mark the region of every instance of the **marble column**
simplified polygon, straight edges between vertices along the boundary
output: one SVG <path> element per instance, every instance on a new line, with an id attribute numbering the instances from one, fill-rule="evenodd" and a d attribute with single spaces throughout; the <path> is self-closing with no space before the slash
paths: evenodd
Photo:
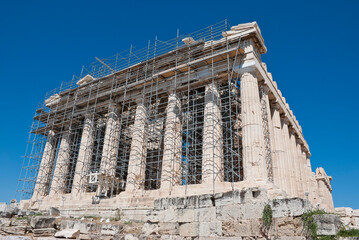
<path id="1" fill-rule="evenodd" d="M 300 197 L 305 198 L 305 192 L 308 192 L 308 188 L 307 183 L 308 174 L 306 174 L 307 169 L 306 168 L 306 159 L 305 155 L 303 155 L 301 143 L 297 140 L 296 144 L 297 150 L 297 154 L 299 159 L 299 163 L 301 179 L 302 191 L 303 189 L 302 195 L 300 195 Z"/>
<path id="2" fill-rule="evenodd" d="M 291 165 L 292 173 L 294 177 L 294 189 L 295 197 L 303 197 L 304 195 L 302 183 L 301 173 L 301 169 L 300 165 L 301 161 L 300 156 L 298 155 L 296 143 L 296 135 L 295 130 L 291 128 L 289 132 L 290 134 L 290 149 L 292 157 L 291 158 Z"/>
<path id="3" fill-rule="evenodd" d="M 117 155 L 119 140 L 119 136 L 120 126 L 118 110 L 115 104 L 111 104 L 109 107 L 109 112 L 107 116 L 107 119 L 102 154 L 100 169 L 100 173 L 110 177 L 115 177 L 116 171 L 117 159 Z"/>
<path id="4" fill-rule="evenodd" d="M 146 149 L 146 144 L 145 127 L 147 119 L 146 118 L 146 113 L 147 115 L 146 109 L 140 99 L 137 103 L 137 107 L 136 109 L 134 125 L 133 124 L 132 139 L 129 159 L 128 172 L 126 183 L 126 192 L 132 193 L 133 192 L 144 188 L 145 174 Z"/>
<path id="5" fill-rule="evenodd" d="M 220 109 L 218 105 L 220 101 L 219 87 L 218 83 L 211 83 L 205 86 L 205 97 L 204 120 L 203 133 L 202 176 L 202 183 L 208 184 L 212 184 L 215 182 L 219 182 L 223 181 L 223 142 L 221 120 L 221 113 Z"/>
<path id="6" fill-rule="evenodd" d="M 284 175 L 286 183 L 287 194 L 291 197 L 292 197 L 296 196 L 295 185 L 295 178 L 294 174 L 293 169 L 294 168 L 292 158 L 290 141 L 289 134 L 288 123 L 289 123 L 288 119 L 284 118 L 282 118 L 282 135 L 283 139 L 285 156 L 284 167 Z"/>
<path id="7" fill-rule="evenodd" d="M 181 131 L 181 121 L 180 117 L 181 109 L 181 105 L 180 100 L 175 93 L 171 93 L 168 98 L 168 104 L 166 110 L 166 123 L 164 139 L 164 146 L 162 166 L 161 180 L 161 184 L 160 189 L 167 192 L 170 192 L 173 186 L 180 185 L 181 183 L 181 152 L 182 148 L 181 144 L 182 140 Z"/>
<path id="8" fill-rule="evenodd" d="M 280 106 L 277 102 L 272 105 L 271 111 L 272 115 L 273 133 L 273 156 L 273 172 L 274 184 L 276 185 L 283 190 L 287 192 L 288 191 L 287 186 L 287 182 L 285 176 L 286 176 L 285 171 L 286 162 L 285 145 L 283 140 L 282 131 L 282 127 L 280 115 Z"/>
<path id="9" fill-rule="evenodd" d="M 267 168 L 265 160 L 265 151 L 263 129 L 262 115 L 258 84 L 257 74 L 254 72 L 246 72 L 241 75 L 240 83 L 242 120 L 242 132 L 243 158 L 244 180 L 249 181 L 267 181 Z"/>
<path id="10" fill-rule="evenodd" d="M 73 180 L 73 184 L 71 194 L 76 195 L 84 191 L 85 193 L 89 177 L 87 176 L 89 173 L 89 169 L 92 158 L 94 139 L 94 133 L 95 129 L 93 115 L 89 114 L 85 116 L 83 127 L 83 129 L 78 156 L 77 158 L 75 172 Z"/>
<path id="11" fill-rule="evenodd" d="M 51 179 L 51 175 L 53 167 L 55 157 L 56 145 L 55 132 L 51 130 L 48 133 L 47 138 L 42 157 L 36 182 L 32 198 L 42 197 L 47 195 L 48 194 L 49 186 Z"/>
<path id="12" fill-rule="evenodd" d="M 69 169 L 71 153 L 71 134 L 69 130 L 67 129 L 68 130 L 64 130 L 62 136 L 60 145 L 57 157 L 55 169 L 50 191 L 50 196 L 52 196 L 58 194 L 62 194 L 66 193 L 66 182 Z"/>
<path id="13" fill-rule="evenodd" d="M 263 120 L 267 120 L 265 121 L 267 122 L 263 121 L 264 135 L 265 152 L 266 156 L 266 162 L 268 175 L 268 179 L 274 182 L 273 157 L 274 138 L 273 133 L 273 125 L 272 121 L 271 108 L 269 97 L 269 89 L 266 85 L 262 85 L 261 87 L 262 97 L 261 99 L 262 103 L 262 107 L 265 112 L 263 112 Z"/>

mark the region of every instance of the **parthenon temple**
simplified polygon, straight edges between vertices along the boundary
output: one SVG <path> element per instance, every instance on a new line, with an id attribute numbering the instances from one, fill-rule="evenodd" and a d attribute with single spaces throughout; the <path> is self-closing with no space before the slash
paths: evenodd
<path id="1" fill-rule="evenodd" d="M 105 210 L 136 207 L 151 207 L 156 199 L 167 197 L 182 197 L 205 194 L 215 194 L 249 188 L 266 189 L 269 199 L 294 198 L 308 199 L 312 205 L 330 211 L 334 210 L 331 192 L 331 179 L 321 167 L 312 172 L 310 158 L 311 154 L 297 119 L 261 57 L 267 50 L 259 28 L 256 22 L 230 26 L 226 20 L 189 34 L 182 35 L 178 32 L 176 37 L 168 41 L 150 40 L 147 47 L 139 49 L 134 47 L 105 59 L 96 58 L 96 62 L 82 68 L 81 73 L 68 83 L 62 83 L 61 87 L 48 93 L 43 102 L 39 104 L 34 117 L 19 183 L 22 203 L 29 208 L 40 209 L 53 206 L 65 211 Z"/>

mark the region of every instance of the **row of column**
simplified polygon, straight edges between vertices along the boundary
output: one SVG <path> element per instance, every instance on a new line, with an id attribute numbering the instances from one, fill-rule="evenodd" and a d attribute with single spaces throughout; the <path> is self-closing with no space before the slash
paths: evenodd
<path id="1" fill-rule="evenodd" d="M 281 116 L 279 105 L 275 103 L 269 104 L 268 92 L 262 96 L 266 98 L 268 109 L 268 119 L 272 154 L 273 174 L 274 183 L 279 187 L 284 190 L 291 196 L 304 197 L 304 192 L 308 191 L 308 186 L 306 182 L 311 171 L 309 166 L 310 162 L 297 139 L 295 131 L 291 130 L 288 125 L 288 121 L 285 116 Z M 242 131 L 244 181 L 268 181 L 268 164 L 266 160 L 266 150 L 264 138 L 262 108 L 259 90 L 259 84 L 256 72 L 252 71 L 243 73 L 240 80 Z M 203 138 L 202 183 L 207 184 L 223 181 L 223 153 L 221 113 L 218 101 L 220 96 L 217 84 L 211 83 L 206 86 L 205 91 Z M 161 190 L 170 191 L 172 187 L 181 184 L 181 123 L 180 116 L 181 103 L 176 94 L 172 92 L 169 96 L 166 112 L 166 127 L 164 139 L 164 148 L 161 178 Z M 131 193 L 143 188 L 145 175 L 146 145 L 145 127 L 147 114 L 145 106 L 140 100 L 137 104 L 133 129 L 126 186 L 126 191 Z M 94 117 L 88 114 L 85 118 L 71 194 L 76 195 L 86 190 L 90 163 L 92 156 L 92 147 L 94 143 Z M 100 172 L 109 176 L 115 176 L 120 123 L 116 106 L 111 105 L 107 120 Z M 66 180 L 65 176 L 68 172 L 70 157 L 70 147 L 71 143 L 70 132 L 63 133 L 53 177 L 50 195 L 62 194 L 65 188 Z M 38 183 L 34 190 L 34 195 L 46 196 L 49 188 L 50 179 L 55 153 L 54 133 L 50 132 L 47 140 L 38 175 Z"/>

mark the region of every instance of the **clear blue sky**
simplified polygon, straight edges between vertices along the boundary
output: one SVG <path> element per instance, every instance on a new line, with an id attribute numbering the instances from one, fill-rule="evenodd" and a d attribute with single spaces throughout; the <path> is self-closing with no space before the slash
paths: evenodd
<path id="1" fill-rule="evenodd" d="M 46 92 L 58 87 L 62 81 L 70 81 L 73 74 L 79 74 L 82 65 L 94 61 L 94 57 L 104 58 L 128 48 L 132 44 L 142 48 L 157 35 L 160 40 L 165 40 L 175 37 L 177 28 L 183 33 L 188 33 L 226 19 L 233 25 L 257 20 L 269 51 L 263 58 L 279 87 L 289 103 L 301 125 L 312 154 L 312 169 L 321 166 L 334 178 L 332 183 L 335 207 L 348 206 L 359 209 L 359 83 L 358 79 L 359 33 L 359 1 L 353 0 L 331 1 L 213 1 L 209 0 L 205 1 L 71 1 L 64 0 L 42 1 L 13 1 L 0 2 L 0 141 L 0 202 L 8 201 L 14 197 L 31 122 L 38 102 L 43 101 Z"/>

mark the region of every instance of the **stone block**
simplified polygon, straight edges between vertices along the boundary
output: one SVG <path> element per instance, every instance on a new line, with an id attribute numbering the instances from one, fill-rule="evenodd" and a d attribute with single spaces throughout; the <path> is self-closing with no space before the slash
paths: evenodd
<path id="1" fill-rule="evenodd" d="M 180 225 L 179 228 L 179 235 L 185 237 L 195 237 L 199 235 L 199 227 L 200 223 L 198 222 L 194 222 L 192 223 L 185 223 Z"/>
<path id="2" fill-rule="evenodd" d="M 32 217 L 30 221 L 30 226 L 33 228 L 53 228 L 55 225 L 55 217 L 49 216 L 34 216 L 36 217 Z"/>
<path id="3" fill-rule="evenodd" d="M 282 217 L 280 218 L 276 218 L 274 222 L 275 225 L 276 226 L 269 231 L 276 230 L 276 233 L 273 233 L 279 236 L 295 236 L 295 229 L 294 218 L 292 217 Z"/>
<path id="4" fill-rule="evenodd" d="M 340 215 L 341 216 L 348 216 L 348 217 L 352 216 L 353 209 L 348 207 L 338 207 L 340 208 L 335 208 L 335 213 Z"/>
<path id="5" fill-rule="evenodd" d="M 124 240 L 137 240 L 139 239 L 131 234 L 127 234 L 124 236 Z"/>
<path id="6" fill-rule="evenodd" d="M 298 216 L 302 215 L 305 212 L 310 209 L 310 204 L 308 200 L 306 200 L 299 198 L 289 198 L 291 199 L 285 198 L 287 199 L 277 199 L 270 202 L 271 207 L 273 212 L 273 217 L 276 218 L 281 217 Z"/>
<path id="7" fill-rule="evenodd" d="M 175 209 L 170 208 L 172 209 L 168 209 L 161 212 L 159 216 L 159 221 L 162 222 L 177 222 L 177 211 L 176 213 Z"/>
<path id="8" fill-rule="evenodd" d="M 28 219 L 24 219 L 18 218 L 20 219 L 14 218 L 11 222 L 11 226 L 26 226 L 28 223 Z"/>
<path id="9" fill-rule="evenodd" d="M 39 237 L 52 236 L 56 233 L 56 229 L 52 228 L 41 228 L 39 229 L 33 229 L 33 236 L 35 237 Z"/>
<path id="10" fill-rule="evenodd" d="M 243 216 L 240 204 L 230 204 L 228 205 L 216 207 L 216 216 L 217 220 L 226 221 L 230 221 L 234 220 L 235 221 L 239 220 L 243 218 Z"/>
<path id="11" fill-rule="evenodd" d="M 196 209 L 178 209 L 174 211 L 177 218 L 176 221 L 172 221 L 175 222 L 183 223 L 194 222 L 195 220 L 195 213 Z M 169 220 L 168 222 L 170 222 Z"/>
<path id="12" fill-rule="evenodd" d="M 161 235 L 177 235 L 179 232 L 179 223 L 159 223 L 158 226 L 158 233 Z"/>
<path id="13" fill-rule="evenodd" d="M 242 212 L 243 219 L 257 219 L 262 218 L 262 215 L 264 207 L 266 203 L 264 202 L 250 202 L 252 203 L 248 203 L 242 204 L 241 208 Z"/>
<path id="14" fill-rule="evenodd" d="M 123 227 L 121 225 L 107 224 L 103 224 L 101 230 L 101 235 L 111 235 L 113 236 L 120 233 L 122 231 Z"/>
<path id="15" fill-rule="evenodd" d="M 62 238 L 73 239 L 78 238 L 80 234 L 80 230 L 76 229 L 66 229 L 64 230 L 63 230 L 56 232 L 54 236 L 58 238 Z"/>
<path id="16" fill-rule="evenodd" d="M 33 240 L 29 237 L 25 236 L 1 236 L 0 239 L 3 240 Z"/>
<path id="17" fill-rule="evenodd" d="M 8 218 L 0 218 L 0 227 L 6 227 L 10 226 L 11 220 Z"/>
<path id="18" fill-rule="evenodd" d="M 100 232 L 101 228 L 102 229 L 101 225 L 98 224 L 93 222 L 79 222 L 75 221 L 71 228 L 74 229 L 79 229 L 80 231 L 80 233 L 85 234 Z"/>
<path id="19" fill-rule="evenodd" d="M 352 216 L 355 217 L 359 217 L 359 209 L 355 209 L 357 210 L 352 210 Z"/>
<path id="20" fill-rule="evenodd" d="M 199 229 L 199 236 L 203 237 L 216 236 L 221 236 L 222 234 L 222 222 L 217 221 L 215 222 L 200 222 Z"/>
<path id="21" fill-rule="evenodd" d="M 359 229 L 359 217 L 352 217 L 351 219 L 351 223 L 353 228 Z"/>
<path id="22" fill-rule="evenodd" d="M 48 211 L 49 215 L 52 216 L 60 216 L 60 212 L 57 208 L 51 207 L 50 207 Z"/>
<path id="23" fill-rule="evenodd" d="M 314 215 L 313 218 L 316 223 L 318 227 L 317 234 L 320 235 L 336 235 L 340 229 L 341 225 L 340 217 L 338 215 L 330 214 L 323 214 L 321 215 Z"/>
<path id="24" fill-rule="evenodd" d="M 261 227 L 261 225 L 259 221 L 257 220 L 259 219 L 251 219 L 249 220 L 250 228 L 250 236 L 262 236 Z"/>
<path id="25" fill-rule="evenodd" d="M 240 220 L 238 221 L 223 221 L 222 224 L 222 232 L 223 236 L 230 237 L 241 236 L 239 237 L 246 236 L 250 236 L 251 232 L 251 226 L 249 220 Z"/>
<path id="26" fill-rule="evenodd" d="M 212 222 L 216 221 L 216 207 L 209 207 L 207 208 L 203 208 L 195 209 L 194 212 L 194 220 L 200 222 Z"/>
<path id="27" fill-rule="evenodd" d="M 158 225 L 156 224 L 145 223 L 142 228 L 142 236 L 146 236 L 146 237 L 154 233 L 154 234 L 158 233 Z"/>
<path id="28" fill-rule="evenodd" d="M 74 223 L 75 225 L 76 221 L 70 220 L 62 220 L 60 224 L 60 228 L 61 230 L 68 229 L 73 229 L 74 227 Z"/>
<path id="29" fill-rule="evenodd" d="M 344 226 L 348 226 L 351 225 L 351 218 L 349 217 L 342 217 L 340 218 Z"/>
<path id="30" fill-rule="evenodd" d="M 15 206 L 11 205 L 7 205 L 3 203 L 1 203 L 0 208 L 0 217 L 5 218 L 10 218 L 16 214 L 20 210 Z"/>
<path id="31" fill-rule="evenodd" d="M 1 232 L 3 233 L 7 235 L 7 234 L 16 235 L 24 235 L 26 231 L 26 227 L 24 226 L 11 226 L 7 227 L 0 227 L 0 234 Z"/>

